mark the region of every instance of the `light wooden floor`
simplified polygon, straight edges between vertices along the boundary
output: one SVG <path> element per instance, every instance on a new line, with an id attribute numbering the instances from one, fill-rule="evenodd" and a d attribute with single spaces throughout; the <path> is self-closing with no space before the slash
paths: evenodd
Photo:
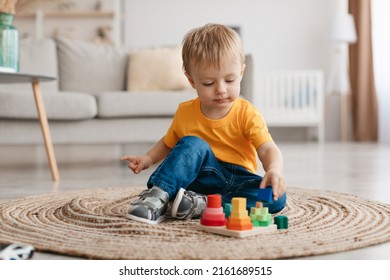
<path id="1" fill-rule="evenodd" d="M 57 184 L 52 182 L 44 151 L 41 147 L 31 146 L 0 146 L 0 202 L 16 198 L 32 195 L 60 191 L 90 188 L 143 186 L 150 174 L 151 170 L 138 175 L 132 174 L 125 164 L 119 162 L 118 158 L 123 154 L 137 151 L 141 153 L 147 149 L 148 145 L 142 145 L 135 147 L 122 147 L 111 145 L 88 145 L 75 147 L 67 146 L 59 146 L 55 147 L 61 179 Z M 353 194 L 390 204 L 390 146 L 383 146 L 374 144 L 340 143 L 332 143 L 321 145 L 314 143 L 282 143 L 278 145 L 285 156 L 285 175 L 289 185 L 312 189 L 329 190 Z M 341 253 L 310 257 L 306 259 L 390 259 L 390 242 L 379 245 Z M 33 259 L 75 259 L 68 256 L 42 253 L 37 253 Z"/>

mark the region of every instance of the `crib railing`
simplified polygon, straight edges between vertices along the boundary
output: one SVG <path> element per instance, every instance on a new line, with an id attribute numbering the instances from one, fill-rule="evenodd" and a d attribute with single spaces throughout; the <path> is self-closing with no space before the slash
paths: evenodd
<path id="1" fill-rule="evenodd" d="M 304 70 L 302 71 L 284 71 L 260 73 L 259 78 L 258 89 L 255 96 L 255 103 L 259 108 L 269 126 L 277 126 L 281 127 L 285 126 L 316 127 L 318 130 L 318 140 L 323 142 L 324 134 L 323 111 L 324 86 L 323 82 L 324 76 L 322 71 L 312 70 Z"/>

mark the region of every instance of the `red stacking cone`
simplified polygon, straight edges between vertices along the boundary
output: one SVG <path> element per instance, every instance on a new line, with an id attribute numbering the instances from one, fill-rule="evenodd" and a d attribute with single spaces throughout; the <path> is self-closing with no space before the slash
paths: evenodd
<path id="1" fill-rule="evenodd" d="M 226 224 L 226 220 L 224 212 L 223 213 L 222 200 L 221 195 L 217 194 L 212 194 L 214 195 L 208 195 L 207 198 L 207 206 L 202 215 L 200 222 L 201 225 L 208 226 L 225 226 Z"/>

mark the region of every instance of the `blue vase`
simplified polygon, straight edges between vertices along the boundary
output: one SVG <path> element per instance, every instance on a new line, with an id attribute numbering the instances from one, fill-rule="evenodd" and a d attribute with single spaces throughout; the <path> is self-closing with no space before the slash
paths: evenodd
<path id="1" fill-rule="evenodd" d="M 19 35 L 17 30 L 12 24 L 14 16 L 13 14 L 4 13 L 0 13 L 0 71 L 15 72 L 19 72 Z"/>

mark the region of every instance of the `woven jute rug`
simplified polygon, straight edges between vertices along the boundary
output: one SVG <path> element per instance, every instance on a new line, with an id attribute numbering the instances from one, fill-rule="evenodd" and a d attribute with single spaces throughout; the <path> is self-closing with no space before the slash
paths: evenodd
<path id="1" fill-rule="evenodd" d="M 11 242 L 34 245 L 37 250 L 95 259 L 282 259 L 338 252 L 386 242 L 390 240 L 390 205 L 385 204 L 350 195 L 332 192 L 315 191 L 289 187 L 288 192 L 288 204 L 281 214 L 289 217 L 289 229 L 241 239 L 212 234 L 194 229 L 199 220 L 185 221 L 174 220 L 168 217 L 166 222 L 156 225 L 150 225 L 128 220 L 124 217 L 130 201 L 140 192 L 141 188 L 108 188 L 104 189 L 63 192 L 24 198 L 0 204 L 0 242 Z"/>

